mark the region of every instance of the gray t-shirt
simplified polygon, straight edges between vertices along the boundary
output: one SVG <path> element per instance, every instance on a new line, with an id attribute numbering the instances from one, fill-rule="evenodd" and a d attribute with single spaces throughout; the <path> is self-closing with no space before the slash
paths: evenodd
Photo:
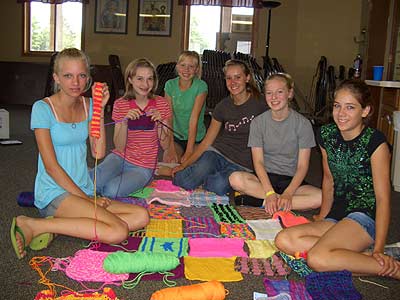
<path id="1" fill-rule="evenodd" d="M 240 105 L 235 105 L 230 97 L 227 97 L 219 102 L 215 108 L 213 114 L 214 119 L 222 123 L 222 127 L 219 132 L 212 146 L 214 148 L 225 157 L 229 160 L 239 165 L 248 169 L 253 170 L 251 155 L 251 150 L 247 145 L 251 121 L 257 116 L 266 111 L 267 107 L 266 102 L 261 100 L 257 100 L 252 97 L 247 101 Z"/>
<path id="2" fill-rule="evenodd" d="M 288 117 L 282 121 L 276 121 L 272 119 L 271 110 L 265 112 L 254 119 L 250 126 L 250 132 L 248 144 L 249 147 L 256 147 L 263 148 L 264 158 L 264 165 L 267 172 L 283 175 L 294 176 L 297 169 L 298 155 L 300 149 L 312 148 L 316 145 L 313 130 L 310 122 L 303 116 L 294 110 L 290 109 Z"/>

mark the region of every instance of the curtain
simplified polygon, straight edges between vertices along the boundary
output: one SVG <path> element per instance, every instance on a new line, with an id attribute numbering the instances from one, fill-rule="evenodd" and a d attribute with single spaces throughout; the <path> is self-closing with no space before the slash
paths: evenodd
<path id="1" fill-rule="evenodd" d="M 39 2 L 53 4 L 61 4 L 67 2 L 80 2 L 86 4 L 90 3 L 89 2 L 89 0 L 17 0 L 17 3 L 34 2 Z"/>
<path id="2" fill-rule="evenodd" d="M 202 5 L 215 6 L 236 7 L 248 7 L 259 8 L 263 7 L 262 5 L 262 1 L 260 0 L 178 0 L 178 4 L 181 5 Z"/>

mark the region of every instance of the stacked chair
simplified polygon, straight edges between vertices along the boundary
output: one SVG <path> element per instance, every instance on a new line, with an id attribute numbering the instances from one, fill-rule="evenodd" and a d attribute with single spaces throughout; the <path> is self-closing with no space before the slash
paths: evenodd
<path id="1" fill-rule="evenodd" d="M 223 70 L 224 65 L 227 60 L 231 59 L 231 55 L 228 53 L 223 51 L 209 50 L 204 50 L 202 57 L 202 79 L 207 83 L 208 87 L 208 94 L 206 104 L 207 111 L 212 111 L 215 107 L 218 102 L 229 95 L 229 93 L 226 87 Z"/>
<path id="2" fill-rule="evenodd" d="M 177 75 L 176 70 L 175 72 L 176 62 L 170 62 L 168 63 L 158 65 L 156 69 L 158 77 L 158 86 L 156 91 L 156 95 L 160 95 L 163 96 L 164 94 L 164 88 L 167 81 L 176 77 Z"/>
<path id="3" fill-rule="evenodd" d="M 113 91 L 115 96 L 114 98 L 117 99 L 123 96 L 125 92 L 125 84 L 121 66 L 119 56 L 117 55 L 112 54 L 108 56 L 109 64 L 111 67 L 111 71 L 113 87 Z"/>

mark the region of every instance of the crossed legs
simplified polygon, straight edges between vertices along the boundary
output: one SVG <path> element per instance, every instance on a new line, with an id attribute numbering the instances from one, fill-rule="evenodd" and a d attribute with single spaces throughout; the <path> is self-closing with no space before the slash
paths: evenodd
<path id="1" fill-rule="evenodd" d="M 379 275 L 383 267 L 374 257 L 361 252 L 374 243 L 372 239 L 359 223 L 349 219 L 344 219 L 336 224 L 328 221 L 322 221 L 286 228 L 278 234 L 275 240 L 276 247 L 284 252 L 293 255 L 297 251 L 307 251 L 307 264 L 314 270 L 319 272 L 332 271 L 340 271 L 345 269 L 357 274 L 374 275 Z M 387 275 L 400 280 L 400 272 L 398 266 L 396 271 Z M 399 265 L 399 263 L 391 259 L 389 263 Z"/>
<path id="2" fill-rule="evenodd" d="M 106 208 L 97 205 L 96 209 L 92 201 L 74 195 L 70 195 L 62 201 L 53 218 L 49 219 L 43 218 L 32 218 L 24 216 L 18 216 L 16 222 L 24 234 L 25 238 L 25 244 L 28 245 L 34 236 L 47 232 L 71 236 L 89 240 L 97 238 L 100 242 L 109 243 L 119 243 L 127 238 L 129 232 L 145 227 L 149 221 L 147 210 L 139 206 L 114 201 Z M 17 241 L 20 253 L 24 253 L 24 247 L 22 238 L 17 232 Z"/>
<path id="3" fill-rule="evenodd" d="M 229 180 L 230 184 L 234 190 L 239 191 L 244 194 L 252 196 L 260 199 L 264 199 L 265 193 L 261 183 L 255 175 L 249 172 L 239 171 L 240 172 L 235 172 L 230 175 Z M 322 197 L 320 189 L 311 185 L 303 185 L 298 188 L 292 198 L 292 210 L 303 210 L 314 209 L 320 207 L 321 203 L 321 197 Z"/>

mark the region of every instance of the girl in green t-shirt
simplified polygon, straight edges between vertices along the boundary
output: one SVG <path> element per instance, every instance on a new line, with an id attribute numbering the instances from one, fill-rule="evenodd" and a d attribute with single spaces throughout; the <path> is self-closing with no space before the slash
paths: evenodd
<path id="1" fill-rule="evenodd" d="M 207 83 L 200 79 L 201 75 L 201 62 L 199 54 L 194 51 L 185 51 L 179 56 L 176 69 L 179 76 L 166 82 L 165 89 L 165 97 L 171 104 L 173 111 L 174 147 L 176 153 L 176 157 L 179 162 L 184 162 L 193 152 L 197 144 L 201 142 L 205 135 L 206 131 L 204 121 L 205 103 L 208 91 Z"/>

